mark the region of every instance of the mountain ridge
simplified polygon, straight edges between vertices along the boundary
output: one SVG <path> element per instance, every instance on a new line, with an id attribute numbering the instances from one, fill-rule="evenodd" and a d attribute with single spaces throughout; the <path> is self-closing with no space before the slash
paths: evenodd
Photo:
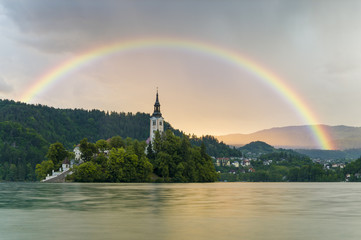
<path id="1" fill-rule="evenodd" d="M 232 134 L 216 136 L 217 139 L 229 145 L 238 146 L 242 146 L 254 141 L 261 141 L 266 142 L 271 145 L 277 147 L 296 149 L 320 149 L 311 130 L 311 125 L 302 125 L 300 126 L 294 126 L 276 127 L 262 130 L 248 134 Z M 357 127 L 342 125 L 332 126 L 321 124 L 320 125 L 328 134 L 328 143 L 335 146 L 335 150 L 341 150 L 361 148 L 361 127 Z"/>

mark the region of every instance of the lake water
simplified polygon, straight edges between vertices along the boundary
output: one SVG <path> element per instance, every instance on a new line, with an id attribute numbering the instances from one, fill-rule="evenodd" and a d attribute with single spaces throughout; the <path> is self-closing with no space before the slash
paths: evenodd
<path id="1" fill-rule="evenodd" d="M 306 239 L 325 239 L 330 240 L 361 239 L 361 184 L 353 183 L 218 183 L 196 184 L 54 184 L 29 183 L 0 183 L 0 239 L 8 240 L 37 239 L 35 240 L 108 239 L 201 239 L 275 239 L 279 240 Z"/>

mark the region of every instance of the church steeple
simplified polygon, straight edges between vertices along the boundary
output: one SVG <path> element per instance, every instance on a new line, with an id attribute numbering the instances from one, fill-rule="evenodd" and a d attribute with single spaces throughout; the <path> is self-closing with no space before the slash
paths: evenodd
<path id="1" fill-rule="evenodd" d="M 153 142 L 155 135 L 156 131 L 159 131 L 161 134 L 164 130 L 164 120 L 160 111 L 160 106 L 159 99 L 158 90 L 157 88 L 156 99 L 154 106 L 154 111 L 151 117 L 150 118 L 150 138 L 151 142 Z"/>
<path id="2" fill-rule="evenodd" d="M 152 116 L 157 117 L 162 117 L 162 115 L 160 111 L 160 106 L 158 93 L 158 89 L 157 88 L 156 99 L 154 106 L 154 111 Z"/>

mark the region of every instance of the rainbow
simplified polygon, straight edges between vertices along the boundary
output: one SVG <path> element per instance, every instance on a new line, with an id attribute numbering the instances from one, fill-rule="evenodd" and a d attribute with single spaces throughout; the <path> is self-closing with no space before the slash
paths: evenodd
<path id="1" fill-rule="evenodd" d="M 117 42 L 89 50 L 79 54 L 57 66 L 46 73 L 34 82 L 21 97 L 21 101 L 28 102 L 32 100 L 35 96 L 49 88 L 53 84 L 75 71 L 84 66 L 109 55 L 142 49 L 153 48 L 166 48 L 177 49 L 200 52 L 207 55 L 222 59 L 243 69 L 256 76 L 257 78 L 277 92 L 287 100 L 287 101 L 305 121 L 309 126 L 320 148 L 325 149 L 334 149 L 330 142 L 328 135 L 323 126 L 319 124 L 315 116 L 305 102 L 299 97 L 293 89 L 289 86 L 279 77 L 259 64 L 244 56 L 236 52 L 213 45 L 207 43 L 191 40 L 168 38 L 147 38 L 145 39 L 140 39 Z"/>

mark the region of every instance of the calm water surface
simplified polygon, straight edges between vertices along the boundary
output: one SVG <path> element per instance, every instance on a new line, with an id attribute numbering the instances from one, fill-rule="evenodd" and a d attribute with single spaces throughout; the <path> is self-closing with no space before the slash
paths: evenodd
<path id="1" fill-rule="evenodd" d="M 352 239 L 361 239 L 361 184 L 353 183 L 222 183 L 200 184 L 52 184 L 30 183 L 1 183 L 0 188 L 0 239 L 9 240 L 34 239 L 38 240 L 47 239 L 57 240 L 64 239 L 155 239 L 159 240 L 166 239 L 275 239 L 279 240 L 288 239 L 325 239 L 329 240 Z"/>

